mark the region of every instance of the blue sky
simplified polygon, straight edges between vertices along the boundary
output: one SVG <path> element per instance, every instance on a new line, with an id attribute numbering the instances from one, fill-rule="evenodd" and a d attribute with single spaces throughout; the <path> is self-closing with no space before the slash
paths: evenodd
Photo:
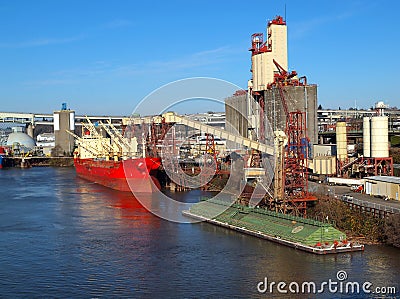
<path id="1" fill-rule="evenodd" d="M 399 1 L 261 1 L 257 2 L 239 1 L 77 1 L 73 0 L 63 1 L 1 1 L 0 3 L 0 87 L 1 111 L 13 111 L 47 113 L 60 108 L 63 101 L 80 114 L 129 115 L 137 103 L 154 90 L 172 81 L 190 77 L 211 77 L 223 79 L 245 88 L 250 77 L 250 37 L 252 33 L 265 31 L 266 21 L 284 13 L 285 2 L 288 28 L 289 67 L 308 77 L 309 82 L 318 84 L 318 102 L 325 108 L 351 107 L 368 108 L 380 99 L 392 106 L 400 106 L 400 95 L 398 85 L 400 42 Z M 191 107 L 195 110 L 207 111 L 209 107 Z"/>

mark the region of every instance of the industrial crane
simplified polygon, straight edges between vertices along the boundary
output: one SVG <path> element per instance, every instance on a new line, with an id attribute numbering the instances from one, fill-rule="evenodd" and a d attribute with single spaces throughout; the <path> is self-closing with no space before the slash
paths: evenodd
<path id="1" fill-rule="evenodd" d="M 285 134 L 286 134 L 288 141 L 285 149 L 283 163 L 276 163 L 278 168 L 276 172 L 282 174 L 284 178 L 275 178 L 276 182 L 281 182 L 284 186 L 275 183 L 275 188 L 280 192 L 275 192 L 276 199 L 284 201 L 283 208 L 284 213 L 288 207 L 289 202 L 292 208 L 305 215 L 306 209 L 306 201 L 315 199 L 311 197 L 308 191 L 307 169 L 308 149 L 309 140 L 306 133 L 306 121 L 305 112 L 298 111 L 289 111 L 283 87 L 288 85 L 297 86 L 302 85 L 296 77 L 297 71 L 288 72 L 273 59 L 273 62 L 277 68 L 278 73 L 274 75 L 274 82 L 269 85 L 269 88 L 277 89 L 279 93 L 282 105 L 286 118 Z"/>

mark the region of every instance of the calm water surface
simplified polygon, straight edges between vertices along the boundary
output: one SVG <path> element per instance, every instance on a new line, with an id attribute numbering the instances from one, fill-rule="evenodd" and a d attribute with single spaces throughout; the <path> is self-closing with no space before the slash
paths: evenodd
<path id="1" fill-rule="evenodd" d="M 400 298 L 400 250 L 383 246 L 367 246 L 365 252 L 324 256 L 316 256 L 204 223 L 196 224 L 178 224 L 165 221 L 145 211 L 131 194 L 111 190 L 76 177 L 73 168 L 33 168 L 29 169 L 4 169 L 0 171 L 0 298 L 91 298 L 95 297 L 162 298 L 260 298 L 274 297 L 295 298 L 294 294 L 283 295 L 278 292 L 259 294 L 256 285 L 267 277 L 269 281 L 299 282 L 310 281 L 320 283 L 331 279 L 337 282 L 336 273 L 341 270 L 346 271 L 349 281 L 362 283 L 366 281 L 372 282 L 374 286 L 386 287 L 395 286 L 398 294 L 382 296 L 370 293 L 369 298 Z M 297 298 L 364 298 L 369 296 L 363 293 L 357 294 L 332 293 L 326 292 L 316 295 L 298 295 Z M 180 200 L 195 202 L 202 194 L 198 191 L 180 194 Z"/>

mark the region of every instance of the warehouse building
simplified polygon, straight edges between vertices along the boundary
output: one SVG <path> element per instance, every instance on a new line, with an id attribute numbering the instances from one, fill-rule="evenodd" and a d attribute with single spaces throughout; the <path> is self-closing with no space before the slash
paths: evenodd
<path id="1" fill-rule="evenodd" d="M 398 200 L 400 199 L 399 195 L 400 193 L 400 177 L 388 176 L 373 176 L 369 177 L 365 177 L 365 183 L 364 189 L 366 194 L 388 198 Z"/>

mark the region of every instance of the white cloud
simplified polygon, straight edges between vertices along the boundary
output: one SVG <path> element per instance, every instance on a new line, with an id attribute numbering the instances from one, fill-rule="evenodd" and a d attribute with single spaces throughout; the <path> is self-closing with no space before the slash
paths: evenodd
<path id="1" fill-rule="evenodd" d="M 139 64 L 128 65 L 116 67 L 114 70 L 116 74 L 122 75 L 147 74 L 173 72 L 181 70 L 185 70 L 207 66 L 215 66 L 227 59 L 227 54 L 231 53 L 228 47 L 219 47 L 219 48 L 197 52 L 181 57 L 168 60 L 160 60 L 150 61 Z"/>
<path id="2" fill-rule="evenodd" d="M 328 15 L 322 16 L 312 19 L 308 19 L 304 22 L 292 23 L 290 24 L 291 38 L 300 38 L 304 36 L 323 25 L 342 20 L 347 19 L 353 16 L 355 12 L 347 11 L 336 15 Z"/>
<path id="3" fill-rule="evenodd" d="M 75 36 L 77 37 L 61 38 L 43 38 L 24 41 L 17 42 L 1 43 L 0 44 L 0 48 L 21 48 L 36 47 L 52 45 L 57 44 L 64 44 L 78 41 L 83 39 L 85 37 L 81 36 Z"/>
<path id="4" fill-rule="evenodd" d="M 133 64 L 119 65 L 114 62 L 104 61 L 95 61 L 89 65 L 56 71 L 49 75 L 51 79 L 34 80 L 23 83 L 31 87 L 40 87 L 58 85 L 74 84 L 86 78 L 92 78 L 100 76 L 107 76 L 128 77 L 141 75 L 146 76 L 146 75 L 173 74 L 182 71 L 195 71 L 201 68 L 211 66 L 215 68 L 221 63 L 227 60 L 228 54 L 236 52 L 228 47 L 220 47 L 218 48 L 197 52 L 181 57 L 168 60 L 152 60 L 141 63 Z"/>
<path id="5" fill-rule="evenodd" d="M 96 61 L 88 66 L 62 70 L 53 73 L 53 76 L 58 77 L 67 78 L 88 77 L 102 74 L 122 76 L 128 76 L 142 74 L 169 73 L 181 70 L 187 70 L 211 65 L 213 66 L 217 65 L 227 59 L 227 56 L 233 51 L 226 47 L 219 47 L 219 48 L 197 52 L 181 57 L 168 60 L 152 60 L 140 63 L 121 65 L 116 64 L 115 62 L 101 61 Z"/>

